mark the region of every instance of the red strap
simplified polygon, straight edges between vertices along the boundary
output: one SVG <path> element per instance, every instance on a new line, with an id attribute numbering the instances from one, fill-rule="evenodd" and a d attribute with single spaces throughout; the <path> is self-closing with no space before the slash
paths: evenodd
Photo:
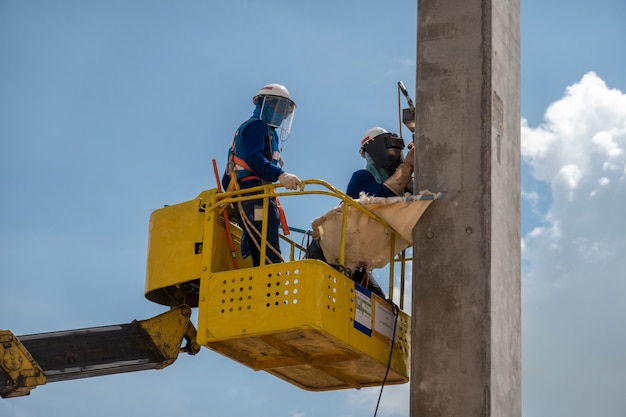
<path id="1" fill-rule="evenodd" d="M 233 152 L 232 157 L 232 158 L 235 164 L 242 167 L 247 170 L 251 172 L 253 172 L 252 170 L 245 161 L 244 159 L 237 157 Z"/>
<path id="2" fill-rule="evenodd" d="M 285 215 L 284 210 L 277 197 L 275 197 L 275 201 L 279 214 L 279 216 L 281 224 L 283 231 L 283 233 L 285 236 L 290 234 L 289 228 L 287 222 L 286 216 Z"/>

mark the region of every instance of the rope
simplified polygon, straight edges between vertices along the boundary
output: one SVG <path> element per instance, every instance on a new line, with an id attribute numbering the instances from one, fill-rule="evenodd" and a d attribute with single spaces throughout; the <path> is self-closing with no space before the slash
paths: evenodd
<path id="1" fill-rule="evenodd" d="M 257 238 L 261 238 L 261 234 L 254 224 L 250 221 L 246 215 L 241 202 L 237 202 L 237 206 L 239 211 L 240 217 L 243 221 L 243 225 L 258 251 L 261 252 L 260 244 Z M 285 261 L 284 260 L 281 255 L 281 253 L 268 242 L 266 242 L 267 248 L 271 250 L 279 257 L 281 261 Z M 266 263 L 271 264 L 272 262 L 266 252 L 265 257 Z"/>

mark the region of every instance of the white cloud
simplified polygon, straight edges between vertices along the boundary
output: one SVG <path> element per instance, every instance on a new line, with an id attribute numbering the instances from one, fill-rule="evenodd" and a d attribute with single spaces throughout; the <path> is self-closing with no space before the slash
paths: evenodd
<path id="1" fill-rule="evenodd" d="M 530 202 L 534 205 L 538 202 L 540 198 L 538 193 L 533 191 L 531 192 L 522 191 L 522 198 Z"/>
<path id="2" fill-rule="evenodd" d="M 616 395 L 611 384 L 626 386 L 626 376 L 623 371 L 626 342 L 626 307 L 623 302 L 626 286 L 623 272 L 626 268 L 626 221 L 623 213 L 626 201 L 626 94 L 610 88 L 594 73 L 588 73 L 577 83 L 567 88 L 564 96 L 548 107 L 543 124 L 534 128 L 522 120 L 522 155 L 537 180 L 548 183 L 552 193 L 551 205 L 540 215 L 547 223 L 531 230 L 523 238 L 523 299 L 524 415 L 540 415 L 623 415 L 626 403 L 622 395 Z"/>
<path id="3" fill-rule="evenodd" d="M 552 182 L 558 172 L 565 166 L 575 166 L 584 177 L 596 171 L 598 162 L 623 173 L 624 163 L 624 148 L 626 144 L 626 95 L 617 90 L 609 88 L 595 73 L 591 72 L 582 77 L 580 82 L 567 88 L 564 97 L 551 105 L 546 112 L 543 124 L 534 128 L 529 126 L 526 120 L 522 120 L 522 155 L 532 168 L 534 176 L 540 180 Z"/>

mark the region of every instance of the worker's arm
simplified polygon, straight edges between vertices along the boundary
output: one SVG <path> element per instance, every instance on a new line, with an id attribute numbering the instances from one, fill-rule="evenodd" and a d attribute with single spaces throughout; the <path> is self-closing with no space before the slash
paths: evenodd
<path id="1" fill-rule="evenodd" d="M 384 183 L 385 186 L 399 196 L 403 194 L 405 189 L 411 178 L 414 168 L 414 147 L 410 147 L 406 157 L 402 163 L 398 167 L 392 176 L 387 179 Z"/>
<path id="2" fill-rule="evenodd" d="M 241 133 L 243 141 L 244 160 L 256 175 L 264 181 L 271 182 L 277 181 L 280 175 L 284 172 L 280 166 L 267 157 L 265 149 L 268 142 L 268 133 L 267 126 L 261 120 L 250 122 Z"/>

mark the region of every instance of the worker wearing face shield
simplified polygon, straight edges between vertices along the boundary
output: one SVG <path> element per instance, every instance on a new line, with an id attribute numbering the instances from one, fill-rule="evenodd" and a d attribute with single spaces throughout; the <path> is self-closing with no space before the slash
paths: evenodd
<path id="1" fill-rule="evenodd" d="M 405 159 L 402 154 L 404 143 L 400 137 L 379 127 L 373 127 L 366 132 L 361 141 L 360 154 L 366 161 L 366 167 L 353 173 L 346 190 L 346 194 L 353 198 L 358 199 L 361 193 L 374 197 L 393 197 L 402 195 L 407 192 L 411 192 L 412 186 L 410 184 L 413 171 L 414 152 L 412 143 Z M 362 266 L 352 271 L 346 271 L 348 276 L 353 280 L 382 298 L 386 298 L 384 292 L 377 282 L 372 273 L 366 267 Z M 326 261 L 319 240 L 315 237 L 307 247 L 307 258 L 318 259 Z"/>
<path id="2" fill-rule="evenodd" d="M 373 127 L 366 132 L 361 141 L 360 154 L 366 161 L 366 168 L 354 172 L 349 182 L 346 193 L 353 198 L 359 198 L 361 191 L 369 196 L 380 197 L 387 197 L 400 196 L 407 192 L 412 193 L 411 178 L 413 173 L 414 157 L 414 149 L 411 142 L 407 154 L 404 158 L 402 152 L 404 145 L 402 138 L 379 127 Z"/>
<path id="3" fill-rule="evenodd" d="M 287 189 L 293 190 L 300 186 L 301 181 L 296 175 L 283 171 L 283 161 L 280 154 L 280 143 L 288 138 L 296 106 L 285 87 L 279 84 L 270 84 L 261 88 L 253 98 L 254 109 L 252 117 L 238 127 L 228 157 L 228 167 L 222 179 L 222 186 L 227 190 L 252 188 L 262 184 L 278 182 Z M 255 266 L 260 265 L 260 256 L 263 200 L 242 201 L 237 212 L 244 231 L 242 242 L 242 254 L 244 258 L 251 254 Z M 268 207 L 269 211 L 267 234 L 267 245 L 266 262 L 271 263 L 282 262 L 279 243 L 279 228 L 282 222 L 276 198 L 270 198 Z"/>
<path id="4" fill-rule="evenodd" d="M 373 127 L 366 132 L 361 141 L 360 154 L 366 161 L 365 169 L 358 170 L 354 172 L 347 186 L 346 194 L 356 199 L 363 193 L 372 197 L 391 197 L 400 196 L 408 192 L 412 192 L 411 178 L 413 173 L 414 157 L 414 148 L 412 143 L 409 144 L 409 151 L 404 159 L 402 152 L 404 145 L 403 139 L 391 133 L 380 127 Z M 385 297 L 384 293 L 371 272 L 363 267 L 352 272 L 351 278 L 381 297 Z"/>

